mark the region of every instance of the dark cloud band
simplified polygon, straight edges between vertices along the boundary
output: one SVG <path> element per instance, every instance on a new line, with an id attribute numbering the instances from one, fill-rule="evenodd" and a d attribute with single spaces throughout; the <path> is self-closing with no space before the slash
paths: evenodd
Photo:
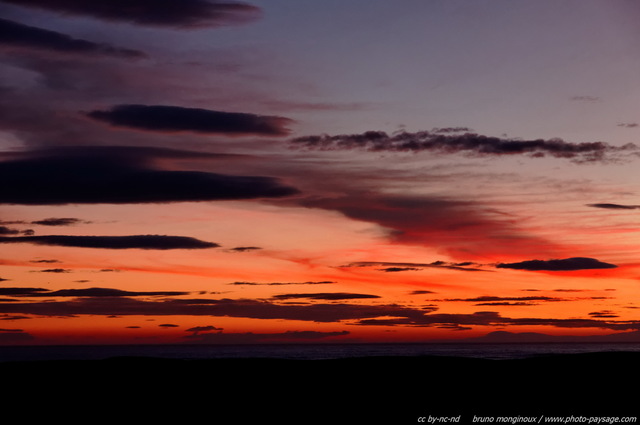
<path id="1" fill-rule="evenodd" d="M 592 258 L 578 257 L 572 257 L 574 258 L 545 260 L 531 260 L 514 263 L 503 263 L 496 266 L 498 268 L 537 271 L 569 271 L 593 269 L 605 269 L 616 268 L 616 265 L 603 262 Z"/>
<path id="2" fill-rule="evenodd" d="M 344 336 L 349 335 L 348 331 L 329 332 L 311 331 L 288 331 L 280 333 L 255 333 L 251 332 L 241 333 L 225 333 L 216 328 L 216 332 L 196 332 L 192 335 L 185 337 L 190 340 L 210 344 L 252 344 L 270 342 L 289 341 L 317 341 L 317 340 Z"/>
<path id="3" fill-rule="evenodd" d="M 155 150 L 146 152 L 141 148 L 130 150 L 115 147 L 111 149 L 104 147 L 98 150 L 83 148 L 38 151 L 25 153 L 22 158 L 0 162 L 0 180 L 6 182 L 0 189 L 0 203 L 36 205 L 81 204 L 109 203 L 113 204 L 183 202 L 272 198 L 288 196 L 298 193 L 296 189 L 282 184 L 275 178 L 256 176 L 240 176 L 194 171 L 174 171 L 154 168 Z"/>
<path id="4" fill-rule="evenodd" d="M 145 300 L 128 296 L 119 296 L 107 297 L 97 294 L 97 296 L 80 296 L 68 301 L 42 301 L 0 300 L 0 313 L 13 314 L 33 314 L 46 316 L 101 315 L 144 315 L 167 316 L 175 315 L 240 317 L 262 319 L 277 319 L 311 321 L 323 323 L 349 321 L 354 325 L 369 326 L 451 327 L 472 326 L 549 326 L 559 328 L 607 329 L 620 331 L 640 329 L 640 321 L 625 321 L 574 318 L 564 319 L 526 317 L 522 318 L 505 317 L 494 311 L 481 311 L 469 314 L 457 314 L 433 313 L 437 309 L 428 307 L 416 308 L 405 307 L 398 305 L 360 305 L 340 303 L 301 304 L 279 304 L 262 300 L 240 299 L 173 299 Z M 14 296 L 28 295 L 29 288 L 11 288 Z M 31 288 L 32 296 L 38 296 L 48 290 L 35 288 Z"/>
<path id="5" fill-rule="evenodd" d="M 201 133 L 226 134 L 235 135 L 252 134 L 270 136 L 282 136 L 290 134 L 286 127 L 292 120 L 283 117 L 271 116 L 263 116 L 252 114 L 227 112 L 196 108 L 188 108 L 176 106 L 154 105 L 119 105 L 104 111 L 98 110 L 87 113 L 89 117 L 117 126 L 149 131 L 166 132 L 174 132 L 187 131 Z"/>
<path id="6" fill-rule="evenodd" d="M 0 289 L 0 295 L 4 296 L 21 297 L 117 297 L 174 296 L 187 295 L 189 292 L 171 291 L 128 291 L 110 288 L 102 288 L 96 287 L 92 288 L 74 289 L 49 290 L 42 288 L 32 288 L 6 287 Z"/>
<path id="7" fill-rule="evenodd" d="M 260 15 L 260 9 L 255 6 L 239 2 L 212 0 L 120 0 L 98 1 L 74 0 L 0 0 L 6 3 L 49 10 L 67 15 L 88 16 L 103 20 L 125 22 L 147 26 L 182 28 L 229 25 L 242 23 L 253 20 Z"/>
<path id="8" fill-rule="evenodd" d="M 48 235 L 44 236 L 32 236 L 0 237 L 0 243 L 29 243 L 39 245 L 66 247 L 97 248 L 108 249 L 139 249 L 160 250 L 183 249 L 202 249 L 219 247 L 217 243 L 208 242 L 189 237 L 177 236 L 153 235 L 113 236 L 80 236 L 58 235 Z"/>
<path id="9" fill-rule="evenodd" d="M 92 314 L 103 315 L 159 315 L 163 316 L 180 315 L 203 316 L 222 316 L 264 319 L 278 319 L 320 322 L 334 322 L 391 316 L 417 320 L 425 314 L 435 309 L 419 309 L 394 305 L 359 305 L 342 303 L 280 304 L 259 300 L 243 299 L 172 299 L 152 301 L 129 297 L 83 297 L 68 301 L 20 302 L 13 300 L 6 302 L 0 301 L 0 313 L 11 313 L 34 314 L 49 316 L 62 316 Z"/>
<path id="10" fill-rule="evenodd" d="M 306 293 L 302 294 L 296 293 L 294 294 L 283 294 L 274 296 L 273 298 L 278 300 L 301 299 L 321 300 L 330 301 L 334 300 L 361 299 L 365 299 L 380 298 L 380 296 L 368 294 L 346 293 Z"/>

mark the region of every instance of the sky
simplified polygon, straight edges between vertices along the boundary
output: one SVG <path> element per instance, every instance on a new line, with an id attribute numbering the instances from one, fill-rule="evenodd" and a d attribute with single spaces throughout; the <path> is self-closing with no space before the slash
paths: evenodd
<path id="1" fill-rule="evenodd" d="M 639 163 L 640 103 L 639 5 L 633 0 L 330 0 L 316 1 L 116 0 L 105 4 L 75 0 L 0 0 L 0 345 L 74 344 L 415 342 L 477 338 L 497 332 L 545 334 L 561 338 L 640 333 Z"/>

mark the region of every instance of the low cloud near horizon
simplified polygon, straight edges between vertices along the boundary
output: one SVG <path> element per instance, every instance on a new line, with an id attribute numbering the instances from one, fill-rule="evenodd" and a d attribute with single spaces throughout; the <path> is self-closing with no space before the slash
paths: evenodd
<path id="1" fill-rule="evenodd" d="M 536 271 L 570 271 L 596 269 L 607 269 L 616 268 L 617 266 L 613 264 L 603 262 L 592 258 L 578 257 L 572 257 L 574 258 L 545 260 L 531 260 L 513 263 L 504 263 L 496 265 L 497 268 Z"/>

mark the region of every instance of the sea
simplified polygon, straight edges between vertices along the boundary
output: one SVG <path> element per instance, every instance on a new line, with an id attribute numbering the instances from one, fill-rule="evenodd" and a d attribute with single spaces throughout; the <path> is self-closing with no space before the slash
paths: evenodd
<path id="1" fill-rule="evenodd" d="M 640 343 L 576 343 L 362 343 L 320 344 L 189 345 L 88 345 L 32 346 L 0 346 L 0 362 L 62 360 L 99 360 L 122 357 L 135 357 L 191 360 L 202 359 L 243 358 L 269 358 L 299 360 L 316 360 L 367 357 L 412 356 L 430 356 L 467 357 L 500 360 L 507 359 L 520 359 L 541 356 L 567 354 L 609 352 L 640 352 Z"/>

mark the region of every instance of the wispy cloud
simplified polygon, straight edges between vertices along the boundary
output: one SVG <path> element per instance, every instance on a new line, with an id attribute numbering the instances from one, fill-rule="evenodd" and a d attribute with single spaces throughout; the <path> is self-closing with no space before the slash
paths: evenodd
<path id="1" fill-rule="evenodd" d="M 605 329 L 622 331 L 640 329 L 640 321 L 620 321 L 589 319 L 538 318 L 532 317 L 526 318 L 513 318 L 502 316 L 499 312 L 484 311 L 468 314 L 426 314 L 419 318 L 415 318 L 365 319 L 359 321 L 359 325 L 374 326 L 423 326 L 427 327 L 447 325 L 452 326 L 548 326 L 562 328 Z"/>
<path id="2" fill-rule="evenodd" d="M 315 341 L 347 336 L 351 333 L 347 331 L 320 332 L 322 331 L 289 331 L 274 333 L 257 333 L 251 332 L 241 333 L 223 332 L 216 328 L 217 332 L 195 332 L 185 338 L 193 342 L 212 344 L 252 344 L 261 343 Z M 198 327 L 202 329 L 208 327 Z M 186 331 L 192 331 L 193 328 Z"/>
<path id="3" fill-rule="evenodd" d="M 79 39 L 58 32 L 35 27 L 4 19 L 0 19 L 0 47 L 8 48 L 6 47 L 38 50 L 40 53 L 49 54 L 53 52 L 60 54 L 68 54 L 98 56 L 112 56 L 132 59 L 147 57 L 144 53 L 136 50 L 116 47 L 108 44 L 92 42 L 87 40 Z"/>
<path id="4" fill-rule="evenodd" d="M 384 267 L 380 271 L 390 272 L 411 271 L 420 270 L 424 268 L 439 268 L 464 271 L 487 271 L 479 267 L 479 264 L 471 262 L 455 262 L 435 261 L 428 263 L 398 262 L 353 262 L 340 267 Z"/>
<path id="5" fill-rule="evenodd" d="M 518 255 L 537 255 L 555 248 L 552 242 L 528 233 L 519 227 L 517 222 L 494 212 L 475 200 L 425 195 L 397 195 L 385 193 L 377 193 L 374 190 L 362 193 L 355 190 L 342 196 L 307 198 L 301 197 L 294 200 L 297 204 L 310 208 L 317 208 L 339 212 L 352 219 L 376 224 L 386 231 L 386 236 L 392 241 L 411 245 L 434 246 L 450 255 L 467 260 L 496 254 L 513 256 Z M 390 267 L 418 267 L 414 264 L 389 264 Z M 431 264 L 431 266 L 444 266 L 448 264 Z"/>
<path id="6" fill-rule="evenodd" d="M 540 157 L 549 156 L 557 158 L 566 158 L 578 163 L 603 161 L 618 153 L 637 149 L 635 145 L 630 144 L 620 147 L 601 142 L 593 142 L 571 143 L 558 138 L 550 139 L 521 140 L 486 136 L 475 133 L 465 132 L 466 128 L 453 128 L 451 132 L 434 131 L 400 132 L 391 135 L 381 131 L 369 131 L 361 134 L 319 135 L 298 137 L 290 140 L 291 148 L 318 150 L 359 150 L 375 152 L 429 152 L 443 154 L 454 154 L 459 153 L 477 156 L 494 156 L 523 155 L 531 157 Z M 462 133 L 455 134 L 458 130 Z"/>
<path id="7" fill-rule="evenodd" d="M 45 219 L 32 221 L 31 224 L 46 226 L 71 226 L 84 222 L 80 219 L 76 218 L 63 217 L 65 218 L 47 218 Z"/>
<path id="8" fill-rule="evenodd" d="M 601 98 L 597 96 L 587 95 L 577 95 L 572 97 L 569 99 L 573 101 L 584 102 L 601 102 L 602 100 Z"/>

